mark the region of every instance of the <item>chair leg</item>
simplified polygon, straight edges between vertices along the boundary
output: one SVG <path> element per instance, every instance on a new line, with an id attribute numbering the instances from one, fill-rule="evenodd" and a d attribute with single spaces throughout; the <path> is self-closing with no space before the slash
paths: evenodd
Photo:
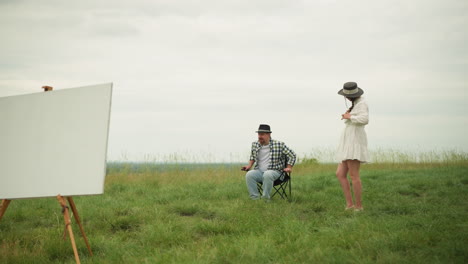
<path id="1" fill-rule="evenodd" d="M 264 195 L 263 194 L 263 190 L 262 187 L 260 183 L 257 183 L 257 188 L 259 192 L 260 196 Z"/>
<path id="2" fill-rule="evenodd" d="M 286 188 L 288 188 L 289 182 L 288 180 L 285 184 L 286 185 L 280 186 L 283 188 L 281 188 L 283 192 L 284 196 L 288 201 L 289 199 L 287 191 L 286 193 Z"/>
<path id="3" fill-rule="evenodd" d="M 285 200 L 285 196 L 287 199 L 287 196 L 285 192 L 284 186 L 283 185 L 285 184 L 280 184 L 282 185 L 278 185 L 278 187 L 274 186 L 275 191 L 273 195 L 270 197 L 272 197 L 277 194 L 279 194 L 283 200 L 284 198 Z"/>
<path id="4" fill-rule="evenodd" d="M 282 199 L 286 199 L 290 200 L 291 194 L 291 187 L 290 180 L 287 181 L 281 184 L 274 186 L 273 187 L 274 192 L 273 193 L 271 196 L 272 199 L 276 194 L 279 194 L 280 195 Z M 257 188 L 260 194 L 261 196 L 262 194 L 262 187 L 261 183 L 257 183 Z M 289 187 L 289 195 L 287 191 Z"/>
<path id="5" fill-rule="evenodd" d="M 281 193 L 279 193 L 279 190 L 276 186 L 273 186 L 274 190 L 275 190 L 271 197 L 272 199 L 278 192 L 280 195 L 281 197 Z"/>

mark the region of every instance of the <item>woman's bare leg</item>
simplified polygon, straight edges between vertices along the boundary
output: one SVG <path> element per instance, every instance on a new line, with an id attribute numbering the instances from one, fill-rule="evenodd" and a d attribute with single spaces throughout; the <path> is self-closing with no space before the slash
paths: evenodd
<path id="1" fill-rule="evenodd" d="M 347 160 L 346 162 L 352 182 L 353 189 L 355 201 L 355 205 L 356 209 L 362 209 L 362 202 L 361 198 L 362 192 L 362 185 L 361 183 L 359 170 L 360 168 L 360 161 L 358 160 Z"/>
<path id="2" fill-rule="evenodd" d="M 350 189 L 350 185 L 348 179 L 347 180 L 348 166 L 345 160 L 343 162 L 339 164 L 336 173 L 336 175 L 341 185 L 346 201 L 347 206 L 345 207 L 349 208 L 353 207 L 353 202 L 351 193 Z"/>

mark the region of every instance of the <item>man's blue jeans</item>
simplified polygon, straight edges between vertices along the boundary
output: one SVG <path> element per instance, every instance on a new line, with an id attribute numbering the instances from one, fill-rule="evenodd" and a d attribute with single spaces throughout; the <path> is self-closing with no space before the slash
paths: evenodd
<path id="1" fill-rule="evenodd" d="M 252 170 L 247 172 L 246 177 L 246 182 L 249 193 L 251 199 L 255 200 L 260 198 L 260 194 L 257 188 L 257 182 L 263 182 L 262 188 L 263 190 L 263 194 L 262 198 L 266 199 L 270 199 L 270 194 L 273 187 L 274 181 L 278 179 L 281 175 L 280 171 L 273 170 L 269 170 L 262 172 L 259 170 Z"/>

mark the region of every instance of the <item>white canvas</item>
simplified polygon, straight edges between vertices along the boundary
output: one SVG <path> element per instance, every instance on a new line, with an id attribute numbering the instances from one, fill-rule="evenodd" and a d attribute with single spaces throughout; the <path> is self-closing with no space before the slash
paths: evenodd
<path id="1" fill-rule="evenodd" d="M 65 196 L 91 195 L 102 194 L 104 190 L 104 183 L 106 172 L 106 159 L 112 92 L 112 83 L 98 85 L 0 98 L 0 199 L 12 199 L 55 196 L 59 194 Z"/>

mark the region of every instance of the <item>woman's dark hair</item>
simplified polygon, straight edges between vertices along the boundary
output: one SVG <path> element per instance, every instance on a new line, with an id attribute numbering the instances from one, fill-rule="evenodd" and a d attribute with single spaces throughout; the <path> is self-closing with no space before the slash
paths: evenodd
<path id="1" fill-rule="evenodd" d="M 358 97 L 351 98 L 347 97 L 346 97 L 347 98 L 352 102 L 352 104 L 350 108 L 349 108 L 347 112 L 351 112 L 354 107 L 354 103 L 355 101 Z"/>

